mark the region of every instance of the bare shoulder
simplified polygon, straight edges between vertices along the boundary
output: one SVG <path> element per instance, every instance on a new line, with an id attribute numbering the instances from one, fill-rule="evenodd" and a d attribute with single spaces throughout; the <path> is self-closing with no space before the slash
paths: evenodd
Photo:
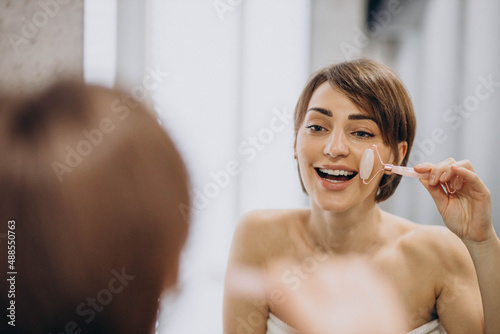
<path id="1" fill-rule="evenodd" d="M 468 251 L 462 241 L 446 227 L 435 225 L 421 225 L 405 220 L 404 219 L 405 233 L 401 234 L 399 244 L 403 252 L 414 260 L 436 265 L 441 271 L 454 272 L 460 270 L 472 264 Z"/>
<path id="2" fill-rule="evenodd" d="M 295 210 L 263 210 L 253 211 L 246 214 L 239 221 L 234 233 L 231 251 L 232 255 L 237 255 L 241 262 L 252 264 L 259 264 L 266 258 L 289 244 L 289 239 L 290 231 L 302 221 L 308 210 L 304 209 L 297 209 Z"/>
<path id="3" fill-rule="evenodd" d="M 412 295 L 409 304 L 413 303 L 417 310 L 422 305 L 428 305 L 429 310 L 434 309 L 443 324 L 448 332 L 463 332 L 472 333 L 474 328 L 480 328 L 482 319 L 482 309 L 478 283 L 473 263 L 469 253 L 463 242 L 452 232 L 444 226 L 427 225 L 421 225 L 401 219 L 396 219 L 392 225 L 400 229 L 401 233 L 395 238 L 396 252 L 402 261 L 401 266 L 406 266 L 407 277 L 412 286 L 405 286 L 405 291 L 411 291 Z M 425 322 L 429 320 L 427 312 L 425 318 Z"/>
<path id="4" fill-rule="evenodd" d="M 309 211 L 306 209 L 295 209 L 291 210 L 256 210 L 245 214 L 240 220 L 237 227 L 237 231 L 241 230 L 246 233 L 250 233 L 249 236 L 256 232 L 262 232 L 262 230 L 272 233 L 275 231 L 281 232 L 285 229 L 289 228 L 293 225 L 303 220 Z"/>

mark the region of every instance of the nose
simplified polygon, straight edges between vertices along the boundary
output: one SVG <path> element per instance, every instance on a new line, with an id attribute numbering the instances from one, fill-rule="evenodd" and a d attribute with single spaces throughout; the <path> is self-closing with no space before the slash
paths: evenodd
<path id="1" fill-rule="evenodd" d="M 334 158 L 341 156 L 347 156 L 349 153 L 349 148 L 345 134 L 341 131 L 333 131 L 331 135 L 325 144 L 324 151 L 323 153 L 327 156 Z"/>

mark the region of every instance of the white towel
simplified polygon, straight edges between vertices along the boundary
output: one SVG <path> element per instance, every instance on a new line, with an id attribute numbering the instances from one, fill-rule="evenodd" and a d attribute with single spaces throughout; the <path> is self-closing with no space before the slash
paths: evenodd
<path id="1" fill-rule="evenodd" d="M 436 319 L 415 329 L 408 333 L 409 334 L 446 334 L 446 332 L 439 320 L 440 319 Z"/>
<path id="2" fill-rule="evenodd" d="M 267 329 L 266 334 L 298 334 L 298 331 L 294 329 L 270 312 L 267 321 Z M 440 319 L 436 319 L 415 329 L 407 334 L 447 334 L 445 330 L 439 320 Z"/>
<path id="3" fill-rule="evenodd" d="M 269 311 L 269 316 L 267 320 L 267 329 L 266 334 L 298 334 L 298 331 L 294 329 L 270 312 Z"/>

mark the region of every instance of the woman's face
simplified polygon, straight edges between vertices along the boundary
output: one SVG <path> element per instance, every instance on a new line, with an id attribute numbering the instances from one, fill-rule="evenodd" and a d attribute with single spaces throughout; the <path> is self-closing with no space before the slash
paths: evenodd
<path id="1" fill-rule="evenodd" d="M 377 187 L 382 177 L 382 172 L 370 184 L 365 185 L 359 177 L 360 162 L 363 152 L 373 144 L 376 144 L 381 157 L 384 162 L 391 162 L 395 158 L 389 147 L 385 145 L 379 128 L 373 119 L 365 112 L 361 110 L 342 93 L 332 88 L 328 82 L 324 82 L 314 92 L 308 105 L 306 116 L 298 131 L 295 150 L 300 169 L 300 173 L 305 187 L 312 201 L 321 208 L 328 211 L 341 212 L 367 201 L 374 204 Z M 400 145 L 400 159 L 403 159 L 406 148 L 406 142 Z"/>

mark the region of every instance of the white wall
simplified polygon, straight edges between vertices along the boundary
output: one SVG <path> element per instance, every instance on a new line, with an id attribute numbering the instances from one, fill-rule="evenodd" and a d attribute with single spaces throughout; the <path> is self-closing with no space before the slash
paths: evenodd
<path id="1" fill-rule="evenodd" d="M 211 1 L 159 1 L 151 1 L 150 16 L 151 45 L 149 63 L 170 73 L 165 82 L 153 94 L 157 111 L 166 127 L 175 139 L 187 163 L 192 180 L 194 217 L 191 227 L 191 232 L 184 256 L 178 297 L 166 300 L 158 332 L 173 333 L 222 333 L 222 300 L 225 269 L 233 230 L 241 214 L 255 209 L 296 207 L 305 205 L 306 201 L 301 192 L 293 157 L 293 126 L 292 115 L 297 98 L 309 73 L 309 2 L 304 0 L 231 2 L 225 1 L 226 7 L 215 7 Z"/>
<path id="2" fill-rule="evenodd" d="M 363 49 L 356 46 L 356 42 L 358 42 L 359 32 L 364 30 L 366 17 L 365 13 L 367 4 L 367 0 L 311 0 L 312 8 L 310 22 L 311 27 L 310 66 L 311 72 L 318 70 L 326 66 L 346 60 L 349 55 L 347 51 L 351 51 L 346 45 L 354 46 L 352 50 L 357 56 L 361 56 Z"/>

